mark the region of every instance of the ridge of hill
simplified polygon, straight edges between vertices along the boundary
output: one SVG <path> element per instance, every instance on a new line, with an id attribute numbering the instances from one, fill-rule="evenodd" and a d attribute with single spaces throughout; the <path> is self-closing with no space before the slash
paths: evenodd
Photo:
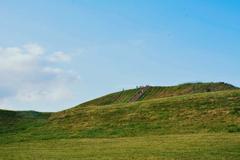
<path id="1" fill-rule="evenodd" d="M 233 86 L 233 85 L 222 82 L 218 82 L 216 83 L 212 82 L 210 83 L 188 83 L 182 84 L 175 86 L 167 86 L 163 87 L 159 86 L 148 86 L 138 87 L 135 89 L 124 90 L 119 92 L 109 94 L 95 99 L 81 104 L 76 107 L 81 106 L 95 105 L 99 106 L 102 105 L 106 105 L 122 103 L 126 103 L 145 100 L 160 98 L 176 96 L 189 94 L 198 93 L 211 92 L 228 90 L 237 89 L 237 87 Z"/>

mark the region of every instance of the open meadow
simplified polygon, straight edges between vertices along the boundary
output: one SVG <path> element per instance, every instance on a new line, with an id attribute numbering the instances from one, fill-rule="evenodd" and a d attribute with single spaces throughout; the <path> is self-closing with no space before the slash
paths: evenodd
<path id="1" fill-rule="evenodd" d="M 71 139 L 47 140 L 24 142 L 13 143 L 0 145 L 0 160 L 7 160 L 15 159 L 22 160 L 30 160 L 37 159 L 46 160 L 44 159 L 53 160 L 75 160 L 79 159 L 84 160 L 127 160 L 125 159 L 134 160 L 175 160 L 179 159 L 184 160 L 190 160 L 194 159 L 198 160 L 239 160 L 240 154 L 240 134 L 185 134 L 181 135 L 171 135 L 153 136 L 137 137 L 113 138 Z"/>

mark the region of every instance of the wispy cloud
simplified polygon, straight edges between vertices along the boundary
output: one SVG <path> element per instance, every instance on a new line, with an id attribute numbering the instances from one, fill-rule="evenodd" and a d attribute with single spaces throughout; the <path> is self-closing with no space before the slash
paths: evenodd
<path id="1" fill-rule="evenodd" d="M 56 51 L 58 52 L 54 52 L 49 58 L 49 61 L 54 62 L 67 62 L 71 61 L 71 56 L 61 51 Z"/>
<path id="2" fill-rule="evenodd" d="M 0 48 L 0 76 L 1 74 L 0 83 L 0 108 L 5 108 L 12 105 L 11 101 L 12 102 L 32 102 L 32 104 L 39 102 L 55 102 L 60 101 L 67 100 L 72 98 L 74 94 L 71 88 L 71 84 L 79 80 L 79 76 L 77 72 L 65 68 L 61 68 L 58 64 L 59 63 L 63 63 L 71 61 L 71 56 L 61 51 L 56 52 L 52 53 L 48 53 L 43 47 L 37 44 L 33 43 L 29 43 L 22 46 Z M 57 64 L 51 62 L 57 62 Z"/>

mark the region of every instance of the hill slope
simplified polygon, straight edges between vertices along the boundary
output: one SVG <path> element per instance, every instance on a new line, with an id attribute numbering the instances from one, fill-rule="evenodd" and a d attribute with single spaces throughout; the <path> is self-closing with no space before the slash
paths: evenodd
<path id="1" fill-rule="evenodd" d="M 18 133 L 19 132 L 25 131 L 25 130 L 30 128 L 34 128 L 34 126 L 40 126 L 46 123 L 48 118 L 50 115 L 50 113 L 43 113 L 32 111 L 13 111 L 1 110 L 0 108 L 0 134 Z"/>
<path id="2" fill-rule="evenodd" d="M 17 112 L 0 110 L 0 143 L 4 143 L 14 141 L 21 141 L 25 140 L 70 138 L 83 137 L 124 137 L 150 135 L 200 133 L 213 133 L 240 132 L 240 90 L 230 85 L 223 83 L 209 83 L 205 84 L 201 83 L 194 84 L 186 84 L 174 87 L 149 87 L 144 92 L 144 96 L 138 98 L 135 102 L 131 101 L 135 94 L 129 94 L 137 90 L 129 90 L 108 95 L 83 104 L 77 107 L 63 111 L 54 113 L 24 112 Z M 118 95 L 118 99 L 112 98 Z M 130 101 L 132 103 L 126 103 Z"/>
<path id="3" fill-rule="evenodd" d="M 80 106 L 95 105 L 105 105 L 121 103 L 127 103 L 137 101 L 153 99 L 160 98 L 175 96 L 190 94 L 197 93 L 211 92 L 228 90 L 237 89 L 235 86 L 226 83 L 220 82 L 218 83 L 189 83 L 183 84 L 176 86 L 161 87 L 159 86 L 149 86 L 141 87 L 134 89 L 127 90 L 110 94 L 87 102 L 80 105 Z"/>
<path id="4" fill-rule="evenodd" d="M 86 137 L 96 137 L 119 136 L 132 136 L 150 134 L 171 134 L 188 133 L 211 132 L 240 132 L 240 90 L 234 90 L 230 91 L 225 91 L 206 93 L 193 94 L 181 96 L 164 98 L 142 101 L 126 104 L 116 104 L 104 106 L 78 107 L 65 111 L 52 114 L 49 120 L 49 124 L 59 129 L 59 126 L 62 130 L 76 132 L 75 136 Z"/>

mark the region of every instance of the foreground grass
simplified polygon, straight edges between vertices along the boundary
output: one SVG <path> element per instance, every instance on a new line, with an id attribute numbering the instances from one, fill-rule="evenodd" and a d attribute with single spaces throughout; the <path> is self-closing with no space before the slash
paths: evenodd
<path id="1" fill-rule="evenodd" d="M 142 160 L 173 160 L 177 159 L 186 160 L 200 159 L 209 160 L 236 160 L 240 159 L 240 134 L 235 134 L 225 133 L 223 134 L 217 133 L 215 134 L 197 134 L 175 135 L 150 136 L 138 137 L 113 138 L 71 139 L 35 141 L 13 143 L 0 145 L 0 159 L 8 160 L 13 159 L 21 160 L 34 159 L 56 159 L 60 160 L 67 159 L 100 160 Z"/>

